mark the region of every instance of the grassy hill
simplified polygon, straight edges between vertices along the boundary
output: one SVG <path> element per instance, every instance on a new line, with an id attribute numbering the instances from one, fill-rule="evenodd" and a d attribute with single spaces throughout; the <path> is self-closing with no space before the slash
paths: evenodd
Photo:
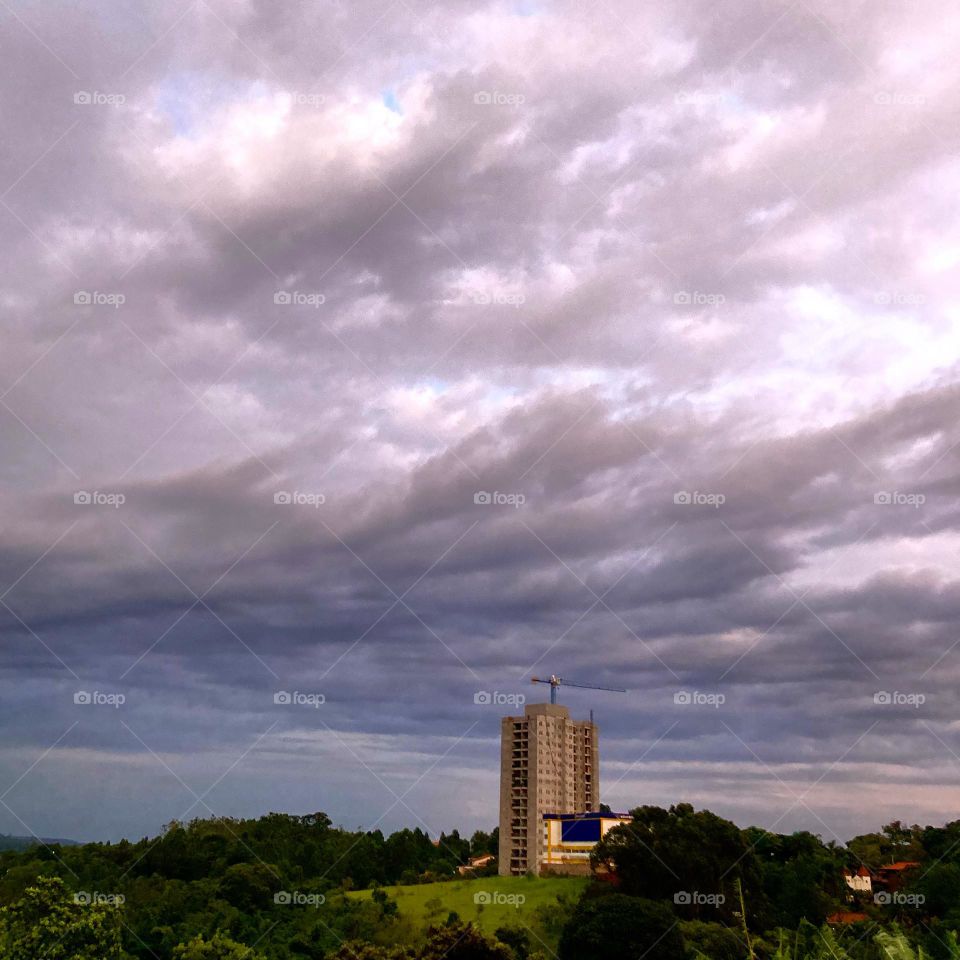
<path id="1" fill-rule="evenodd" d="M 472 921 L 486 933 L 491 934 L 500 926 L 525 927 L 531 930 L 534 947 L 539 939 L 552 950 L 564 918 L 585 887 L 588 879 L 577 877 L 483 877 L 417 885 L 383 887 L 384 891 L 397 902 L 400 915 L 419 929 L 442 923 L 453 910 L 465 921 Z M 371 890 L 350 892 L 348 896 L 356 898 L 370 898 Z M 564 904 L 557 899 L 562 896 Z"/>

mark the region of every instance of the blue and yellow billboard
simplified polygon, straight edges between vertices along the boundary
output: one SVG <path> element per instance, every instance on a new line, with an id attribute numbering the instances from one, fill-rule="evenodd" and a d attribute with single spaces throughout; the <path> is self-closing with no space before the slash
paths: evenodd
<path id="1" fill-rule="evenodd" d="M 543 814 L 544 846 L 544 855 L 541 862 L 541 867 L 571 865 L 588 866 L 591 852 L 600 839 L 613 827 L 630 822 L 631 818 L 624 814 L 575 813 L 571 814 Z"/>

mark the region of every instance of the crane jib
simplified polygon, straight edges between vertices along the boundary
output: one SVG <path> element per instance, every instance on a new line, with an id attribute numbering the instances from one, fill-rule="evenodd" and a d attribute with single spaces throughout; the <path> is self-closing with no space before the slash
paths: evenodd
<path id="1" fill-rule="evenodd" d="M 617 692 L 626 693 L 627 689 L 579 682 L 564 679 L 555 675 L 551 675 L 549 679 L 544 678 L 532 677 L 531 682 L 538 683 L 549 684 L 551 691 L 550 701 L 553 705 L 557 703 L 557 690 L 562 685 L 571 686 L 584 689 L 591 689 L 612 692 Z"/>

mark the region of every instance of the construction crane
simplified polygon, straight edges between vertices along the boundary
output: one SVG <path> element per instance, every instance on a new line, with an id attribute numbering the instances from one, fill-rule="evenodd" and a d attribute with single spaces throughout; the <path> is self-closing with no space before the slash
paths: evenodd
<path id="1" fill-rule="evenodd" d="M 544 678 L 532 677 L 530 682 L 535 683 L 550 684 L 550 700 L 551 704 L 557 704 L 557 692 L 560 685 L 589 689 L 626 693 L 626 689 L 600 685 L 583 683 L 573 681 L 561 678 L 552 674 L 549 678 Z"/>

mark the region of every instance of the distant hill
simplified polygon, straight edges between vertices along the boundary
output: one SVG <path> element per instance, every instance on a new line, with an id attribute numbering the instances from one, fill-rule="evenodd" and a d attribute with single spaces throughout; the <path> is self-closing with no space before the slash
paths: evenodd
<path id="1" fill-rule="evenodd" d="M 25 850 L 32 846 L 40 844 L 52 845 L 57 844 L 65 846 L 80 846 L 80 842 L 68 839 L 54 838 L 48 838 L 26 837 L 6 835 L 0 834 L 0 851 L 10 850 L 19 851 Z"/>

